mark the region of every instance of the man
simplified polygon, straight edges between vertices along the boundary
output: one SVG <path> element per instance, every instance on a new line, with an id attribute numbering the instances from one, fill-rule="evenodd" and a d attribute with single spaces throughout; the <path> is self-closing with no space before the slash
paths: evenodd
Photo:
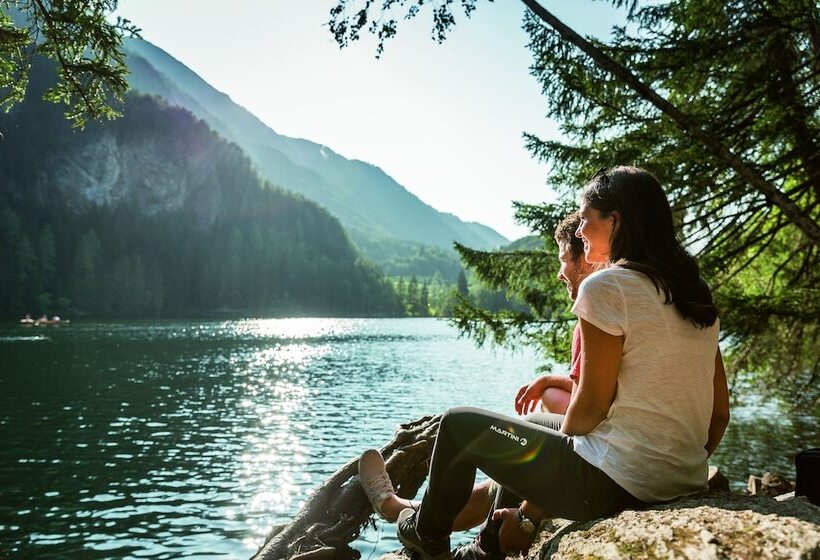
<path id="1" fill-rule="evenodd" d="M 577 376 L 580 369 L 580 339 L 577 328 L 573 336 L 570 375 L 545 375 L 520 388 L 515 399 L 515 410 L 520 415 L 527 414 L 539 407 L 545 414 L 534 415 L 530 420 L 540 424 L 549 425 L 560 421 L 556 415 L 565 413 L 578 380 Z M 404 508 L 418 508 L 418 503 L 397 496 L 384 466 L 383 458 L 379 452 L 371 449 L 364 452 L 359 461 L 360 482 L 375 511 L 386 520 L 393 521 Z M 597 268 L 585 261 L 583 241 L 574 235 L 582 220 L 576 212 L 566 217 L 557 225 L 554 235 L 559 251 L 558 256 L 560 264 L 558 279 L 564 282 L 571 300 L 575 301 L 581 281 Z M 490 479 L 474 486 L 470 500 L 454 521 L 453 530 L 460 531 L 475 527 L 487 519 L 495 497 L 497 487 Z M 492 517 L 496 523 L 509 523 L 518 521 L 505 518 L 504 510 L 500 510 Z"/>
<path id="2" fill-rule="evenodd" d="M 540 377 L 531 383 L 520 388 L 515 400 L 515 410 L 520 415 L 534 412 L 540 403 L 541 411 L 557 414 L 565 414 L 570 401 L 573 388 L 577 386 L 580 369 L 580 332 L 577 326 L 573 333 L 570 375 L 548 375 Z M 559 250 L 558 256 L 560 264 L 558 279 L 565 283 L 571 301 L 575 301 L 581 281 L 597 269 L 597 265 L 587 263 L 584 257 L 584 247 L 582 239 L 574 235 L 581 223 L 580 217 L 576 212 L 566 217 L 557 225 L 554 236 Z"/>

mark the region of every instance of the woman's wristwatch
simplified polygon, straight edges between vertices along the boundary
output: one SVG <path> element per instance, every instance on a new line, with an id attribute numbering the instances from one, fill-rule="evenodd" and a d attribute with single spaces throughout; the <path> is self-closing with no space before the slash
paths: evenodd
<path id="1" fill-rule="evenodd" d="M 517 510 L 518 522 L 519 528 L 524 532 L 530 534 L 536 532 L 537 525 L 534 521 L 524 515 L 523 510 L 519 507 Z"/>

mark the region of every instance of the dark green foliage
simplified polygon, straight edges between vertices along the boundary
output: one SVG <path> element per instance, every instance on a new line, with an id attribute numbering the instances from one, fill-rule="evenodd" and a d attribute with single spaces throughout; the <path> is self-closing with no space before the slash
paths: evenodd
<path id="1" fill-rule="evenodd" d="M 526 134 L 529 150 L 551 167 L 550 179 L 565 207 L 520 207 L 518 216 L 546 238 L 555 217 L 571 210 L 579 188 L 602 166 L 633 164 L 650 169 L 666 187 L 687 247 L 697 254 L 720 307 L 730 373 L 751 372 L 759 384 L 802 405 L 816 405 L 820 396 L 818 352 L 820 284 L 820 57 L 820 8 L 814 0 L 782 0 L 771 4 L 744 0 L 675 0 L 656 2 L 613 0 L 613 5 L 628 6 L 628 26 L 616 28 L 611 42 L 581 38 L 533 0 L 521 0 L 529 9 L 524 20 L 533 56 L 532 74 L 540 81 L 549 104 L 548 114 L 560 123 L 567 142 L 547 141 Z M 539 315 L 555 303 L 519 278 L 506 279 L 526 258 L 513 254 L 500 256 L 462 253 L 487 283 L 519 293 L 533 308 L 532 315 L 494 314 L 465 305 L 459 325 L 483 342 L 489 332 L 499 343 L 541 321 Z M 414 17 L 424 2 L 357 3 L 353 0 L 338 0 L 329 24 L 340 46 L 357 39 L 362 28 L 378 36 L 380 43 L 395 34 L 395 13 L 401 8 Z M 438 37 L 454 24 L 452 17 L 434 17 L 434 34 Z M 471 10 L 478 0 L 464 0 Z M 530 268 L 534 280 L 540 272 Z M 438 8 L 450 11 L 448 2 Z"/>
<path id="2" fill-rule="evenodd" d="M 429 284 L 427 280 L 420 281 L 414 276 L 408 281 L 400 277 L 394 284 L 394 288 L 402 304 L 405 315 L 411 317 L 428 317 L 436 315 L 435 309 L 431 308 Z"/>
<path id="3" fill-rule="evenodd" d="M 360 3 L 355 0 L 337 0 L 337 4 L 331 9 L 329 27 L 339 45 L 345 46 L 359 38 L 363 29 L 378 37 L 377 57 L 382 54 L 385 41 L 394 37 L 397 31 L 398 19 L 409 20 L 417 16 L 424 1 L 408 2 L 404 0 L 384 0 L 375 4 L 372 0 Z M 432 37 L 439 43 L 444 41 L 448 30 L 457 22 L 451 10 L 452 3 L 461 7 L 465 16 L 469 18 L 475 8 L 476 0 L 448 0 L 433 8 L 433 22 Z M 377 14 L 369 13 L 374 3 Z"/>
<path id="4" fill-rule="evenodd" d="M 402 315 L 401 305 L 389 282 L 371 265 L 361 261 L 338 221 L 312 202 L 262 183 L 245 155 L 183 110 L 163 106 L 147 97 L 128 97 L 124 117 L 109 124 L 91 123 L 83 132 L 72 130 L 54 106 L 41 102 L 35 91 L 1 123 L 7 140 L 0 154 L 0 316 L 13 317 L 23 313 L 127 317 L 187 316 L 217 313 L 239 315 Z M 35 67 L 31 86 L 42 90 L 48 82 L 48 73 Z"/>
<path id="5" fill-rule="evenodd" d="M 407 316 L 418 317 L 437 317 L 442 318 L 453 317 L 455 308 L 459 300 L 458 286 L 445 279 L 440 274 L 436 274 L 431 277 L 399 277 L 394 279 L 393 284 L 396 292 L 401 300 L 404 312 Z"/>
<path id="6" fill-rule="evenodd" d="M 465 297 L 469 295 L 469 290 L 466 275 L 463 269 L 461 269 L 458 276 L 457 281 L 457 290 L 460 295 Z"/>
<path id="7" fill-rule="evenodd" d="M 530 150 L 553 167 L 551 183 L 563 186 L 562 195 L 569 200 L 597 167 L 630 162 L 651 169 L 666 187 L 688 248 L 698 253 L 705 277 L 715 289 L 731 372 L 754 372 L 759 383 L 801 404 L 817 402 L 819 391 L 817 354 L 819 285 L 818 248 L 801 224 L 724 163 L 724 159 L 618 79 L 595 64 L 530 13 L 526 20 L 535 62 L 532 68 L 551 100 L 550 115 L 560 121 L 570 143 L 544 142 L 528 136 Z M 813 225 L 820 219 L 820 33 L 820 8 L 811 0 L 788 0 L 769 5 L 745 1 L 676 1 L 635 7 L 630 18 L 637 31 L 617 30 L 611 44 L 597 46 L 653 88 L 660 92 L 706 134 L 717 139 L 780 190 Z"/>
<path id="8" fill-rule="evenodd" d="M 88 120 L 103 118 L 110 119 L 120 115 L 119 109 L 128 86 L 126 78 L 128 72 L 122 47 L 123 35 L 136 35 L 139 31 L 127 20 L 111 17 L 117 6 L 117 0 L 52 1 L 48 0 L 12 0 L 0 3 L 0 107 L 6 111 L 24 99 L 31 66 L 32 51 L 56 62 L 58 80 L 44 92 L 44 99 L 65 105 L 67 109 L 65 116 L 76 126 L 83 127 Z"/>
<path id="9" fill-rule="evenodd" d="M 569 302 L 564 285 L 557 278 L 557 248 L 549 235 L 533 246 L 532 238 L 526 244 L 529 248 L 521 250 L 507 248 L 496 252 L 475 251 L 462 246 L 456 246 L 462 259 L 484 285 L 492 290 L 495 297 L 460 298 L 454 313 L 454 322 L 461 331 L 472 337 L 481 345 L 488 341 L 513 348 L 520 344 L 535 345 L 546 355 L 558 361 L 569 361 L 569 334 L 574 324 L 574 317 L 569 312 Z M 562 216 L 559 209 L 549 206 L 538 207 L 517 205 L 518 220 L 531 220 L 537 212 L 539 227 L 546 231 L 553 229 Z"/>

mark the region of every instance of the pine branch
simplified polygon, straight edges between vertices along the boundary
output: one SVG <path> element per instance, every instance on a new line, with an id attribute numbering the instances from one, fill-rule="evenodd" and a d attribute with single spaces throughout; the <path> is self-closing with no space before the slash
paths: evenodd
<path id="1" fill-rule="evenodd" d="M 535 0 L 521 0 L 529 9 L 567 41 L 589 56 L 600 68 L 612 74 L 632 89 L 642 98 L 648 101 L 666 115 L 686 133 L 707 147 L 716 157 L 738 173 L 747 183 L 773 201 L 790 220 L 816 245 L 820 245 L 820 225 L 775 186 L 771 184 L 749 165 L 723 145 L 718 139 L 709 135 L 688 116 L 643 82 L 629 70 L 610 57 L 599 48 L 564 24 Z"/>

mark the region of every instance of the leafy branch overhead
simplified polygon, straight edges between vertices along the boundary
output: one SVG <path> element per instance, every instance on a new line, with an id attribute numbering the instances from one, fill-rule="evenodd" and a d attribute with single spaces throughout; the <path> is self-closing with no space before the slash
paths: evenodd
<path id="1" fill-rule="evenodd" d="M 128 70 L 122 48 L 122 40 L 125 35 L 137 36 L 139 31 L 129 20 L 111 17 L 117 6 L 117 0 L 58 1 L 54 0 L 5 0 L 0 5 L 0 106 L 5 112 L 23 100 L 29 80 L 32 58 L 36 53 L 57 62 L 58 82 L 45 93 L 44 99 L 67 106 L 66 117 L 74 126 L 83 127 L 88 121 L 102 118 L 111 119 L 120 115 L 119 109 L 128 86 L 126 78 Z"/>
<path id="2" fill-rule="evenodd" d="M 820 392 L 814 382 L 820 373 L 816 350 L 820 329 L 818 259 L 820 244 L 820 6 L 813 0 L 781 0 L 773 4 L 744 0 L 669 0 L 662 2 L 614 0 L 610 3 L 625 10 L 626 25 L 615 28 L 609 40 L 580 36 L 535 0 L 522 0 L 532 59 L 531 73 L 539 80 L 548 103 L 549 116 L 561 125 L 563 139 L 544 139 L 524 133 L 524 142 L 532 154 L 550 166 L 549 181 L 567 207 L 573 204 L 578 190 L 598 167 L 631 163 L 651 169 L 666 186 L 688 248 L 698 255 L 723 311 L 722 328 L 727 338 L 730 363 L 736 372 L 751 371 L 770 389 L 805 403 L 817 402 Z M 396 35 L 397 21 L 416 17 L 427 1 L 362 2 L 339 0 L 331 13 L 330 28 L 341 47 L 357 39 L 364 30 L 377 36 L 380 54 L 386 40 Z M 433 9 L 433 37 L 441 41 L 460 12 L 470 16 L 479 0 L 436 3 Z M 518 215 L 545 235 L 554 208 L 519 207 Z M 462 306 L 465 313 L 499 331 L 501 323 Z M 769 359 L 782 352 L 791 352 L 795 359 Z M 493 276 L 477 267 L 475 273 L 493 283 Z M 521 285 L 507 285 L 517 295 Z"/>

